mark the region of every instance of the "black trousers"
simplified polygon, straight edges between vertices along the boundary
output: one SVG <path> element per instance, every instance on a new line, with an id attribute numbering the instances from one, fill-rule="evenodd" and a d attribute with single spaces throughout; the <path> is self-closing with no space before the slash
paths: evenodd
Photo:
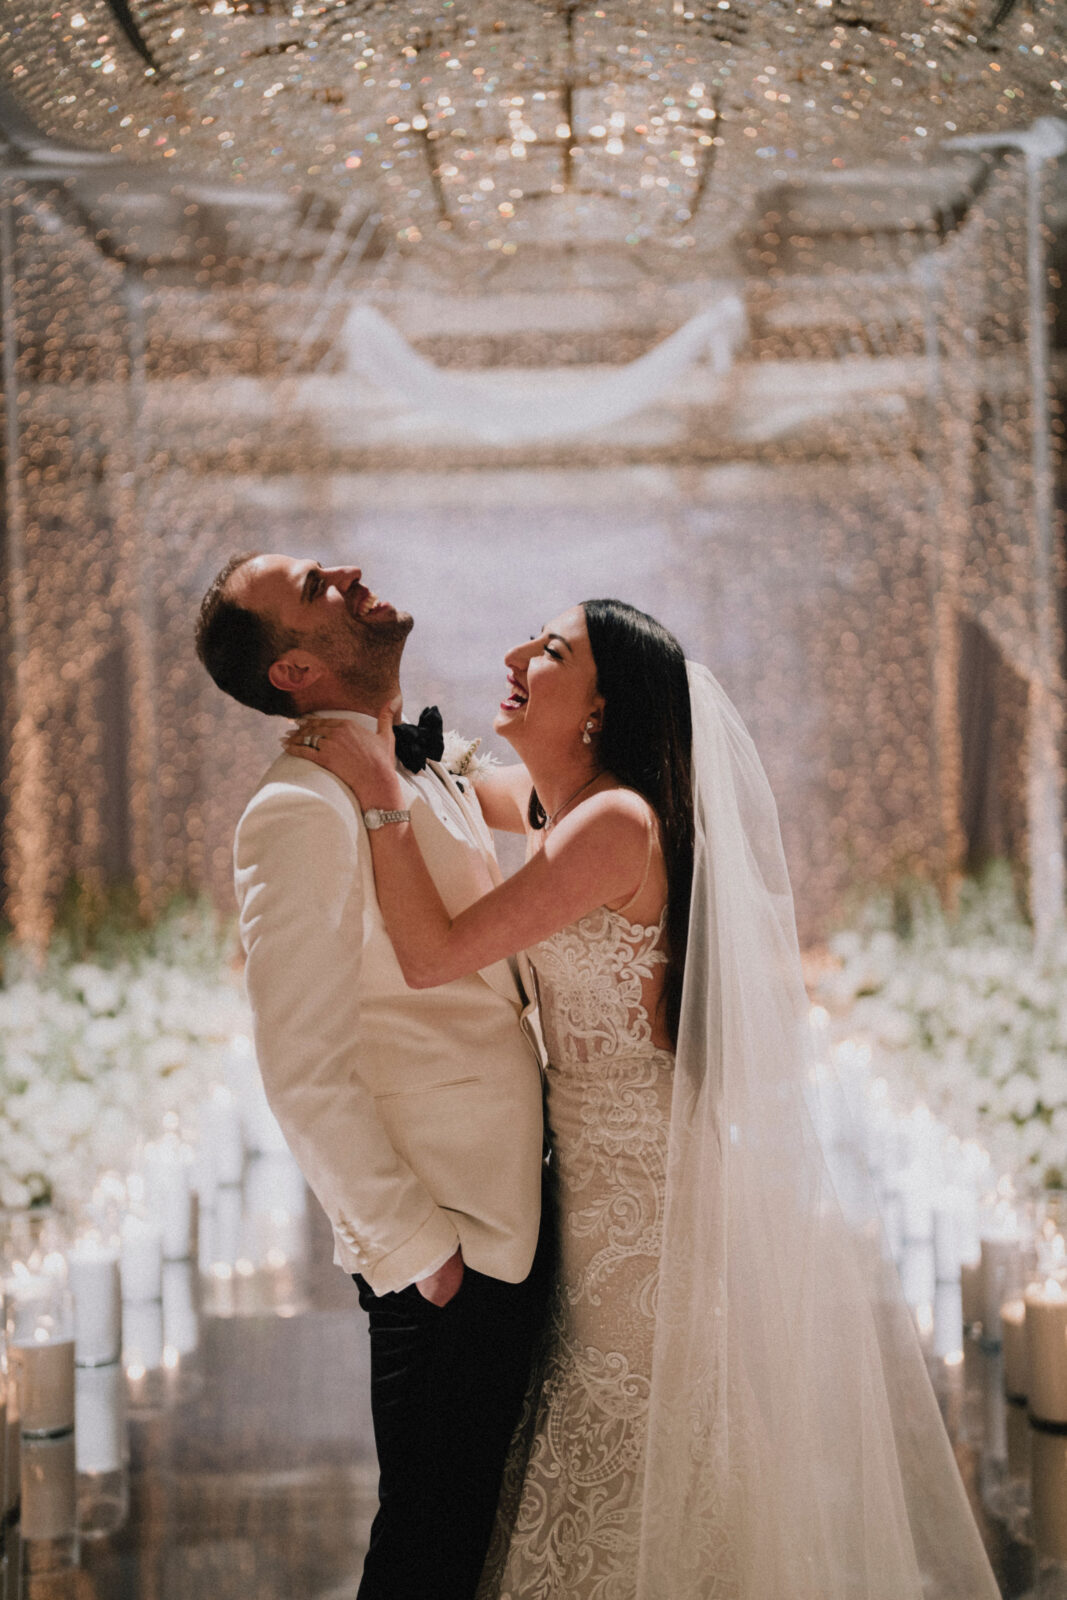
<path id="1" fill-rule="evenodd" d="M 490 1539 L 507 1450 L 522 1403 L 534 1349 L 547 1309 L 551 1252 L 545 1228 L 532 1273 L 522 1284 L 509 1284 L 466 1268 L 460 1292 L 442 1309 L 423 1299 L 415 1286 L 379 1296 L 357 1275 L 360 1303 L 369 1316 L 372 1412 L 379 1467 L 379 1508 L 373 1524 L 357 1600 L 473 1600 Z"/>

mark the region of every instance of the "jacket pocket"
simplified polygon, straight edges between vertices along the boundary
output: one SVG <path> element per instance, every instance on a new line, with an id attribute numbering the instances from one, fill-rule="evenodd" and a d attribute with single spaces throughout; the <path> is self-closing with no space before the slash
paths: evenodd
<path id="1" fill-rule="evenodd" d="M 470 1084 L 480 1084 L 483 1080 L 480 1075 L 469 1075 L 460 1078 L 433 1083 L 412 1088 L 381 1092 L 374 1095 L 375 1101 L 414 1097 L 446 1089 L 450 1089 Z"/>

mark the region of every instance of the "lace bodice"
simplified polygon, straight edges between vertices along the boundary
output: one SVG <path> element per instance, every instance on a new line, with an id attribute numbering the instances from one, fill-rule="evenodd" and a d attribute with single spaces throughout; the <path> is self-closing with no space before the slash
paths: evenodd
<path id="1" fill-rule="evenodd" d="M 527 951 L 536 975 L 548 1058 L 546 1109 L 552 1153 L 550 1173 L 560 1240 L 559 1276 L 550 1309 L 546 1365 L 532 1384 L 527 1427 L 519 1432 L 505 1481 L 497 1541 L 478 1600 L 635 1600 L 644 1491 L 645 1436 L 651 1389 L 674 1057 L 653 1043 L 653 1020 L 666 966 L 664 915 L 653 925 L 630 922 L 624 912 L 601 907 Z"/>
<path id="2" fill-rule="evenodd" d="M 553 934 L 527 952 L 535 973 L 548 1057 L 553 1066 L 600 1061 L 608 1057 L 650 1054 L 653 1050 L 651 1016 L 659 996 L 666 956 L 663 946 L 666 909 L 656 924 L 647 926 L 630 922 L 622 913 L 603 906 Z"/>

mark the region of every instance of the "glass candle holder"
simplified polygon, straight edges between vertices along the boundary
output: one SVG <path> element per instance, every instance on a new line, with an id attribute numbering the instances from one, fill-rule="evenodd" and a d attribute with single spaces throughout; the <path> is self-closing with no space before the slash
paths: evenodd
<path id="1" fill-rule="evenodd" d="M 67 1569 L 76 1565 L 78 1555 L 76 1466 L 74 1436 L 72 1432 L 59 1437 L 24 1439 L 22 1449 L 22 1487 L 21 1530 L 25 1571 L 30 1575 Z"/>
<path id="2" fill-rule="evenodd" d="M 74 1323 L 72 1295 L 66 1285 L 47 1274 L 19 1274 L 4 1281 L 9 1369 L 16 1391 L 22 1437 L 49 1437 L 69 1432 L 74 1426 Z"/>
<path id="3" fill-rule="evenodd" d="M 0 1543 L 2 1543 L 2 1529 L 17 1516 L 19 1497 L 18 1409 L 13 1380 L 10 1375 L 7 1354 L 6 1332 L 0 1327 Z"/>
<path id="4" fill-rule="evenodd" d="M 33 1274 L 51 1270 L 51 1265 L 62 1253 L 68 1230 L 66 1217 L 52 1206 L 43 1205 L 17 1209 L 0 1209 L 0 1261 L 6 1274 L 17 1263 Z"/>

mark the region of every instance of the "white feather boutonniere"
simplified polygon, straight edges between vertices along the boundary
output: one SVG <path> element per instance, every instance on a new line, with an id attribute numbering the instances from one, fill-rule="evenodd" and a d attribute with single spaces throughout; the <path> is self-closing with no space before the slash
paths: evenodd
<path id="1" fill-rule="evenodd" d="M 454 729 L 444 732 L 444 748 L 441 760 L 444 767 L 457 778 L 465 778 L 474 785 L 491 770 L 501 764 L 493 754 L 477 754 L 482 743 L 480 738 L 469 741 Z"/>

